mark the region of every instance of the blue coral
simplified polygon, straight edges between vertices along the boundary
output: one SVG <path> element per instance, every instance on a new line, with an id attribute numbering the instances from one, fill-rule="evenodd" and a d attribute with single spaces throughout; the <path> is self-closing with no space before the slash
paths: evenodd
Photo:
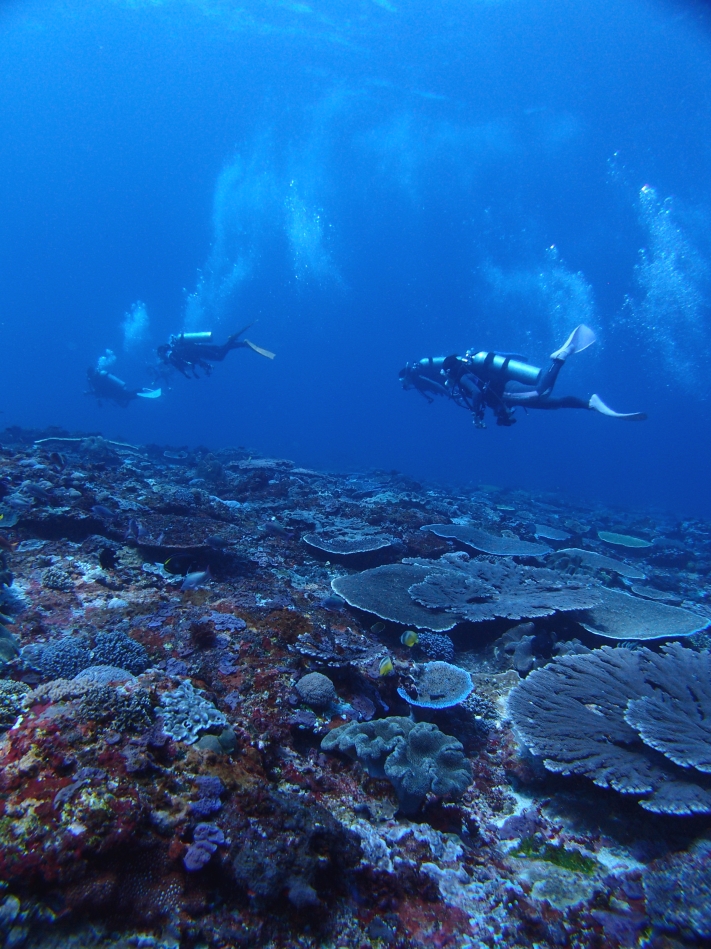
<path id="1" fill-rule="evenodd" d="M 126 670 L 135 675 L 142 673 L 150 664 L 147 652 L 143 646 L 121 631 L 116 630 L 99 633 L 96 638 L 93 654 L 94 664 L 113 666 Z"/>
<path id="2" fill-rule="evenodd" d="M 52 640 L 38 647 L 31 660 L 37 667 L 45 679 L 72 678 L 93 663 L 91 653 L 85 642 L 69 635 Z"/>

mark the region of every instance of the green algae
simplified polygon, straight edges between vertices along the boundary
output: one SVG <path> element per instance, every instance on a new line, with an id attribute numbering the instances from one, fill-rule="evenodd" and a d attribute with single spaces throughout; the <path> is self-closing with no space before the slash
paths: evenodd
<path id="1" fill-rule="evenodd" d="M 546 862 L 566 870 L 592 876 L 598 866 L 597 861 L 583 854 L 577 850 L 568 850 L 561 844 L 542 843 L 534 837 L 530 836 L 522 839 L 518 847 L 510 852 L 512 856 L 532 858 Z"/>

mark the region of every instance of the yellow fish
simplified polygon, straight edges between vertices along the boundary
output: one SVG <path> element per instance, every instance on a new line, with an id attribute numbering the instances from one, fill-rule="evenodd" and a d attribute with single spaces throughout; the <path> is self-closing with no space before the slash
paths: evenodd
<path id="1" fill-rule="evenodd" d="M 380 661 L 379 668 L 379 676 L 386 676 L 392 674 L 394 671 L 394 667 L 391 659 L 389 656 Z"/>
<path id="2" fill-rule="evenodd" d="M 402 644 L 408 647 L 412 647 L 418 643 L 419 637 L 417 633 L 413 630 L 406 630 L 400 638 Z"/>

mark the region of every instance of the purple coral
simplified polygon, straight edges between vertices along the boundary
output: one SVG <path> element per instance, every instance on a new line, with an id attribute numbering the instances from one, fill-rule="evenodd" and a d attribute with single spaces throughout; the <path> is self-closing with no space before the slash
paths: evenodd
<path id="1" fill-rule="evenodd" d="M 195 872 L 203 868 L 210 860 L 217 847 L 225 843 L 225 837 L 223 832 L 217 825 L 209 823 L 198 823 L 195 828 L 193 836 L 193 842 L 189 847 L 182 859 L 187 872 Z"/>
<path id="2" fill-rule="evenodd" d="M 208 817 L 212 814 L 217 812 L 222 808 L 222 803 L 220 797 L 224 790 L 224 785 L 218 776 L 198 776 L 195 782 L 198 788 L 198 800 L 191 802 L 189 806 L 192 814 L 199 817 Z"/>

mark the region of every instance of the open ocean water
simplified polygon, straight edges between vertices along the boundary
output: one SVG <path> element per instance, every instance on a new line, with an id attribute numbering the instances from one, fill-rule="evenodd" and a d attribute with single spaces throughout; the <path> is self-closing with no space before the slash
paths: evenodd
<path id="1" fill-rule="evenodd" d="M 3 0 L 0 20 L 0 943 L 14 949 L 157 947 L 560 947 L 678 949 L 711 941 L 711 668 L 708 651 L 711 581 L 711 15 L 704 2 L 668 0 Z M 400 370 L 425 358 L 499 351 L 542 369 L 581 323 L 596 341 L 566 358 L 551 398 L 596 396 L 618 413 L 645 413 L 635 422 L 584 410 L 517 407 L 502 426 L 495 380 L 481 427 L 455 386 L 402 389 Z"/>

